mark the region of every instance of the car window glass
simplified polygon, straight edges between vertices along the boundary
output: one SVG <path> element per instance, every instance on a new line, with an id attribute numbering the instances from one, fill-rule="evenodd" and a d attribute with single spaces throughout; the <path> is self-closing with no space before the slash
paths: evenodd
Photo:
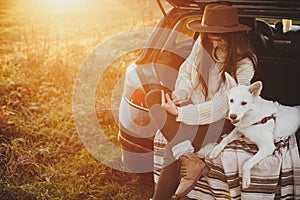
<path id="1" fill-rule="evenodd" d="M 176 29 L 178 31 L 184 34 L 178 34 L 178 36 L 176 38 L 175 43 L 177 44 L 181 42 L 185 42 L 183 41 L 187 40 L 187 37 L 190 39 L 194 37 L 195 32 L 189 29 L 187 26 L 188 23 L 193 20 L 200 20 L 200 18 L 198 17 L 192 17 L 194 18 L 190 18 L 183 20 L 180 24 L 180 26 L 177 26 Z"/>
<path id="2" fill-rule="evenodd" d="M 197 19 L 195 15 L 195 17 L 191 16 L 186 16 L 188 17 L 183 18 L 177 22 L 172 31 L 166 42 L 164 47 L 163 50 L 172 50 L 172 51 L 177 53 L 183 57 L 187 57 L 189 54 L 192 48 L 194 42 L 194 38 L 195 32 L 191 30 L 187 27 L 187 24 L 192 20 Z"/>

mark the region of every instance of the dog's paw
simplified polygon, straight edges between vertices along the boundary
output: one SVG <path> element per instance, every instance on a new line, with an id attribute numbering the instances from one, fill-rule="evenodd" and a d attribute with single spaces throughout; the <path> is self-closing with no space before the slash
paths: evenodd
<path id="1" fill-rule="evenodd" d="M 251 179 L 250 174 L 244 174 L 243 176 L 242 183 L 242 187 L 245 189 L 249 187 L 251 183 Z"/>
<path id="2" fill-rule="evenodd" d="M 217 157 L 221 152 L 223 149 L 221 145 L 218 145 L 214 147 L 212 151 L 211 151 L 209 155 L 209 159 L 213 159 L 217 158 Z"/>

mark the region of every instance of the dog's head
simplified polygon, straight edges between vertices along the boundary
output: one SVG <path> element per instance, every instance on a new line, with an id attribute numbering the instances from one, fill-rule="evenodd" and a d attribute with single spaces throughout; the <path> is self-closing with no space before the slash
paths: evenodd
<path id="1" fill-rule="evenodd" d="M 234 125 L 237 125 L 244 116 L 245 116 L 247 112 L 253 108 L 253 101 L 254 103 L 256 97 L 260 95 L 262 88 L 262 82 L 260 81 L 255 82 L 248 86 L 244 85 L 240 85 L 236 83 L 235 79 L 232 77 L 227 73 L 225 73 L 226 81 L 226 85 L 229 89 L 228 94 L 228 104 L 229 108 L 228 115 L 229 118 Z"/>

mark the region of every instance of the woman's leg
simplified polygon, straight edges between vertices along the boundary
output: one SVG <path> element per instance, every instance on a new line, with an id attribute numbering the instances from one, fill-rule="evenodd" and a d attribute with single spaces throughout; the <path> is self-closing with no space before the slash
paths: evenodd
<path id="1" fill-rule="evenodd" d="M 198 166 L 198 159 L 191 159 L 192 162 L 187 163 L 188 166 L 175 159 L 173 155 L 171 146 L 167 146 L 165 149 L 164 164 L 160 174 L 152 200 L 161 200 L 170 199 L 174 193 L 181 197 L 181 194 L 185 195 L 186 191 L 188 192 L 193 185 L 196 180 L 197 175 L 200 171 L 202 176 L 202 165 Z M 208 125 L 192 126 L 184 125 L 183 128 L 189 139 L 191 140 L 196 152 L 208 142 L 216 142 L 220 136 L 224 133 L 230 133 L 232 125 L 229 123 L 225 123 L 223 119 L 222 121 Z M 187 170 L 187 177 L 188 181 L 180 180 L 180 176 L 182 164 L 186 166 L 183 167 Z M 213 137 L 212 141 L 205 141 L 207 134 L 209 134 Z M 189 159 L 194 156 L 198 158 L 196 154 L 186 155 Z M 179 188 L 179 183 L 183 183 L 185 184 Z M 180 160 L 182 161 L 186 156 Z M 197 131 L 194 130 L 197 129 Z"/>
<path id="2" fill-rule="evenodd" d="M 214 123 L 210 125 L 192 126 L 176 122 L 176 117 L 166 112 L 161 106 L 161 90 L 156 89 L 149 92 L 146 96 L 146 103 L 150 111 L 150 115 L 168 142 L 164 157 L 164 165 L 160 174 L 155 194 L 153 199 L 166 199 L 170 198 L 178 185 L 178 181 L 180 172 L 180 168 L 178 166 L 178 161 L 174 158 L 172 150 L 174 146 L 179 148 L 179 152 L 186 152 L 184 154 L 195 151 L 196 152 L 200 149 L 206 140 L 208 130 L 217 126 L 217 129 L 212 129 L 210 136 L 215 143 L 221 134 L 229 128 L 224 125 L 224 119 L 222 122 Z M 201 174 L 203 166 L 203 162 L 195 155 L 190 154 L 183 157 L 183 167 L 187 172 L 186 176 L 180 180 L 179 193 L 185 193 L 195 182 L 197 177 Z M 192 142 L 192 149 L 183 143 L 183 141 L 187 141 Z M 177 164 L 172 164 L 176 161 Z"/>
<path id="3" fill-rule="evenodd" d="M 176 191 L 175 194 L 176 197 L 183 197 L 193 188 L 197 181 L 200 177 L 205 175 L 209 170 L 209 169 L 205 167 L 205 161 L 193 163 L 197 159 L 190 159 L 197 156 L 195 153 L 191 154 L 184 155 L 181 159 L 181 166 L 184 172 L 184 176 L 181 176 L 180 182 Z M 223 119 L 223 120 L 218 121 L 208 125 L 202 125 L 198 126 L 198 130 L 196 134 L 188 132 L 187 133 L 191 140 L 195 150 L 195 152 L 199 151 L 201 148 L 210 142 L 217 142 L 218 138 L 225 133 L 229 133 L 233 129 L 233 125 L 227 120 Z"/>
<path id="4" fill-rule="evenodd" d="M 203 147 L 209 143 L 216 143 L 221 135 L 230 133 L 233 129 L 234 127 L 229 120 L 225 119 L 222 119 L 218 121 L 208 125 L 199 125 L 198 130 L 195 136 L 190 136 L 190 138 L 195 149 L 195 152 L 197 152 Z"/>
<path id="5" fill-rule="evenodd" d="M 176 122 L 176 117 L 166 112 L 161 106 L 161 90 L 151 90 L 146 96 L 146 103 L 149 109 L 150 115 L 152 119 L 155 123 L 168 142 L 167 146 L 165 148 L 164 161 L 163 165 L 158 181 L 153 198 L 153 200 L 166 200 L 170 199 L 176 190 L 179 183 L 179 179 L 180 169 L 179 161 L 174 158 L 172 150 L 173 146 L 188 139 L 185 134 L 188 128 L 184 125 L 182 123 Z M 198 129 L 193 128 L 195 133 Z M 193 148 L 189 151 L 193 152 Z M 193 130 L 189 130 L 192 132 Z M 183 147 L 186 148 L 186 146 Z"/>
<path id="6" fill-rule="evenodd" d="M 178 141 L 182 141 L 187 139 L 187 137 L 183 134 L 178 134 L 178 131 L 182 130 L 181 125 L 182 124 L 176 121 L 176 117 L 170 114 L 161 107 L 161 90 L 157 89 L 148 92 L 145 98 L 146 104 L 149 109 L 150 115 L 151 118 L 169 143 L 175 143 L 174 139 L 175 140 Z"/>
<path id="7" fill-rule="evenodd" d="M 155 188 L 154 194 L 152 198 L 154 200 L 168 200 L 172 197 L 178 186 L 179 182 L 180 164 L 178 160 L 175 161 L 167 165 L 164 165 L 161 170 L 158 181 Z"/>
<path id="8" fill-rule="evenodd" d="M 300 128 L 299 128 L 296 133 L 296 139 L 299 153 L 300 156 Z"/>

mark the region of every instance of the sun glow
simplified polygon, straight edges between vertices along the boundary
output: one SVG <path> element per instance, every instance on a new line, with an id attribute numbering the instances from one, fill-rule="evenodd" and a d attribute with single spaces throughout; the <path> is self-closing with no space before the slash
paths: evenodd
<path id="1" fill-rule="evenodd" d="M 51 12 L 52 13 L 62 13 L 71 12 L 75 12 L 81 9 L 83 5 L 84 1 L 85 0 L 39 0 L 41 5 L 47 8 L 47 10 Z"/>
<path id="2" fill-rule="evenodd" d="M 75 4 L 83 0 L 41 0 L 47 4 L 57 6 L 69 6 L 75 3 Z"/>

